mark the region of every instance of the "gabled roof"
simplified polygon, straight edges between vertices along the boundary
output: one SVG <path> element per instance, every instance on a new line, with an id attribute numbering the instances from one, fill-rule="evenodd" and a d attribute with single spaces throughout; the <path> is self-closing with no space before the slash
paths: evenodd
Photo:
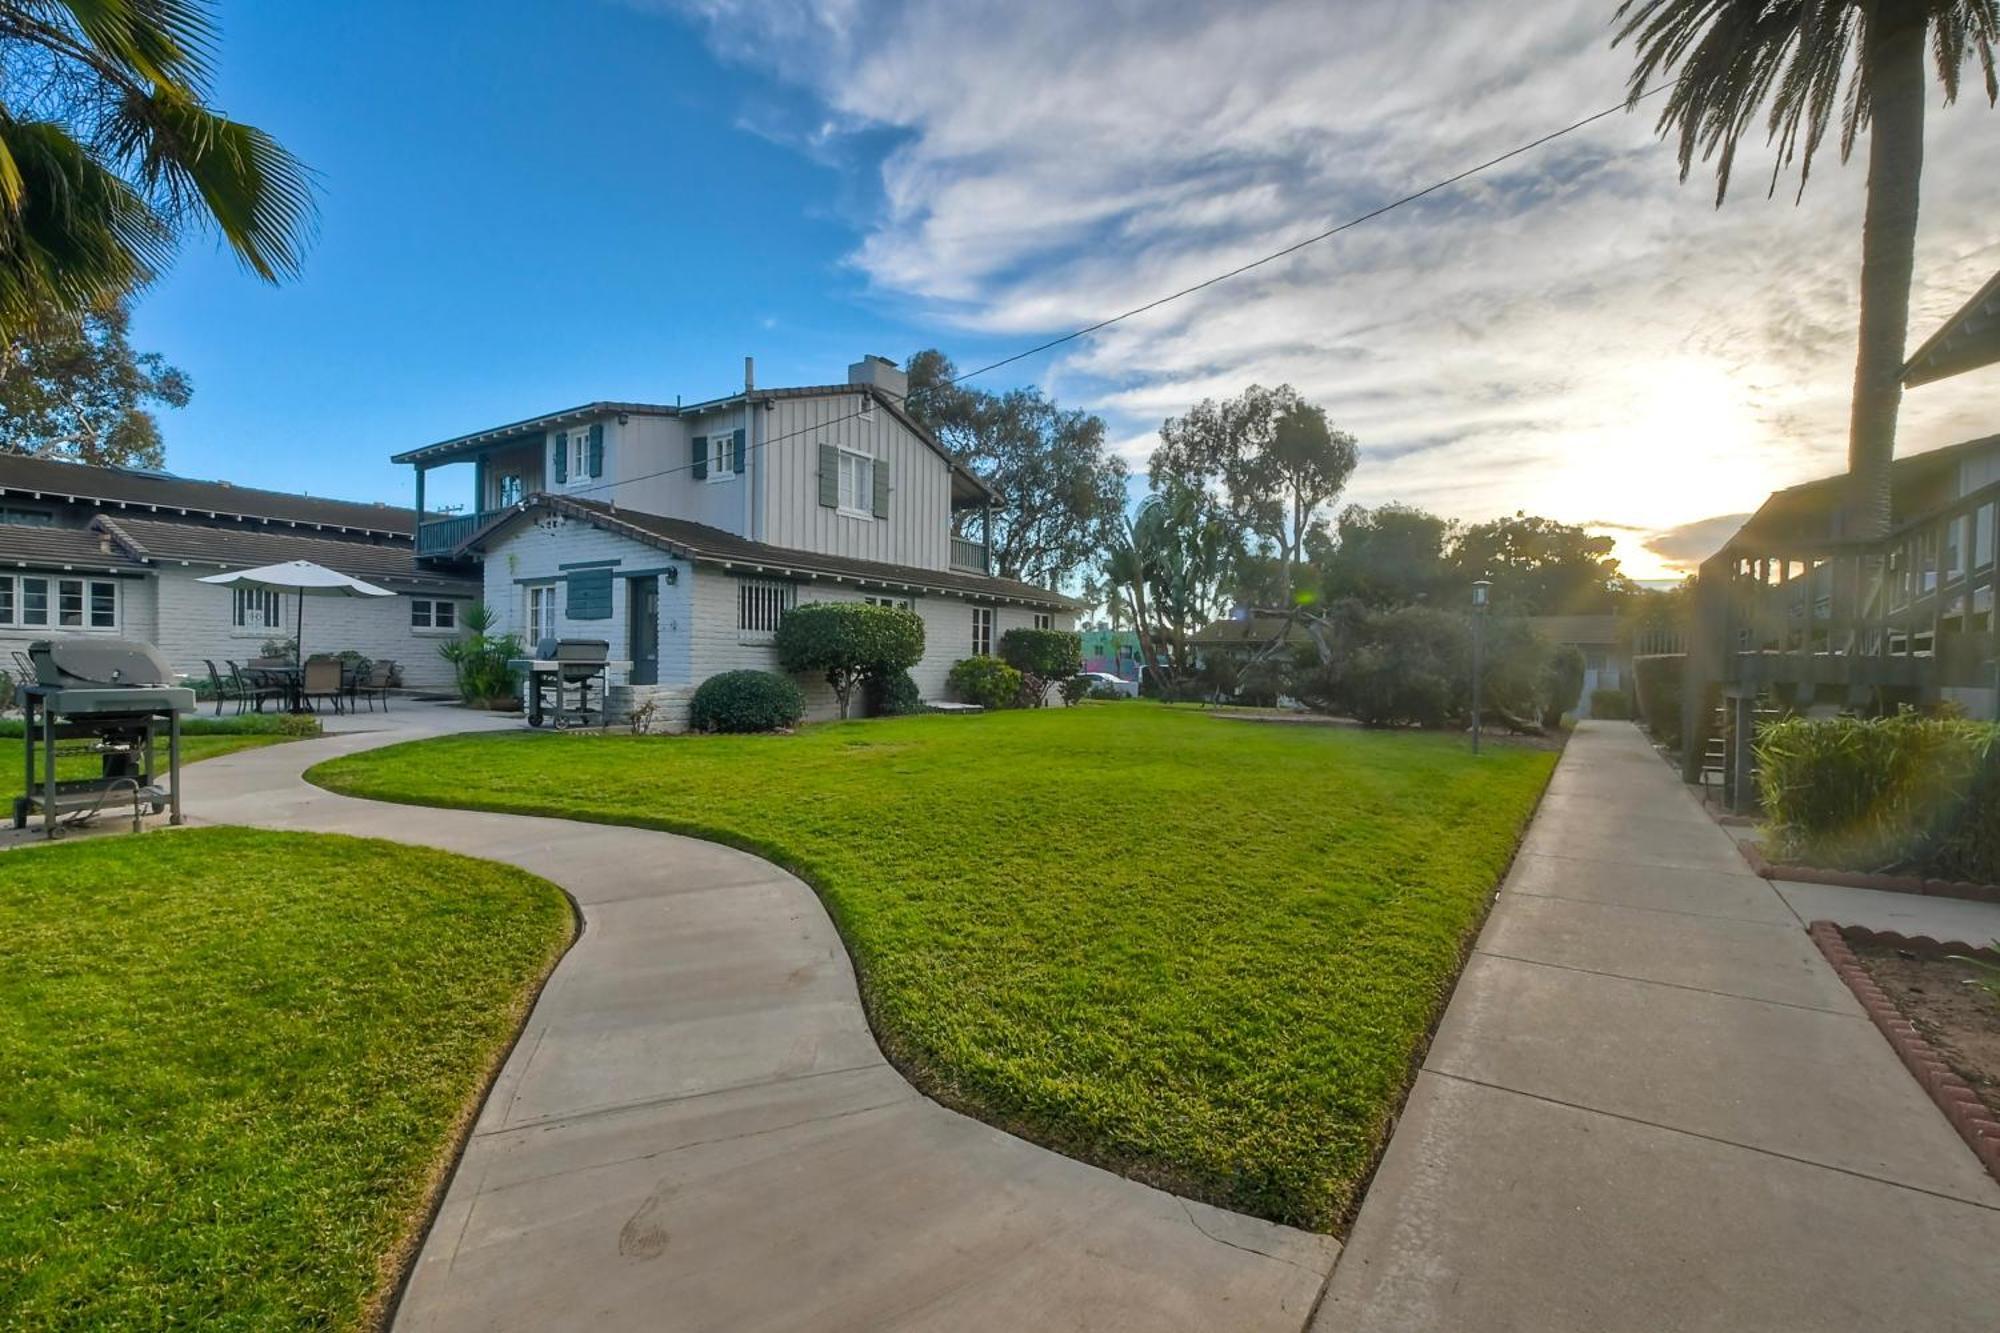
<path id="1" fill-rule="evenodd" d="M 1912 354 L 1901 372 L 1904 384 L 1910 388 L 2000 361 L 2000 273 L 1995 273 L 1973 297 Z"/>
<path id="2" fill-rule="evenodd" d="M 241 520 L 410 538 L 415 522 L 415 511 L 383 504 L 330 499 L 237 486 L 224 482 L 185 478 L 154 470 L 94 466 L 14 454 L 0 454 L 0 492 L 89 504 L 116 509 Z"/>
<path id="3" fill-rule="evenodd" d="M 468 549 L 479 549 L 539 509 L 572 517 L 686 559 L 744 573 L 809 577 L 889 589 L 942 593 L 977 599 L 1008 601 L 1065 610 L 1077 610 L 1082 604 L 1055 592 L 1012 579 L 954 571 L 931 570 L 804 551 L 754 541 L 708 525 L 615 508 L 603 502 L 536 493 L 492 520 L 466 543 Z"/>
<path id="4" fill-rule="evenodd" d="M 518 436 L 531 436 L 614 415 L 643 415 L 691 418 L 743 405 L 746 395 L 740 392 L 683 406 L 607 401 L 595 402 L 456 437 L 393 455 L 390 461 L 397 464 L 439 462 L 465 451 Z M 980 497 L 991 499 L 991 489 L 950 450 L 910 415 L 902 400 L 875 385 L 843 383 L 823 385 L 752 389 L 747 396 L 752 402 L 765 403 L 785 399 L 856 395 L 871 397 L 947 463 L 955 475 Z"/>
<path id="5" fill-rule="evenodd" d="M 400 590 L 449 592 L 458 595 L 478 595 L 480 582 L 418 569 L 408 544 L 382 544 L 305 536 L 291 531 L 249 530 L 234 526 L 101 514 L 92 520 L 92 542 L 100 532 L 128 556 L 153 567 L 190 566 L 217 569 L 247 568 L 293 560 L 307 560 L 348 575 Z"/>
<path id="6" fill-rule="evenodd" d="M 678 416 L 683 410 L 674 405 L 627 402 L 597 401 L 454 437 L 392 455 L 390 462 L 400 464 L 440 460 L 466 449 L 503 440 L 511 436 L 540 434 L 570 425 L 615 415 Z"/>
<path id="7" fill-rule="evenodd" d="M 144 567 L 119 547 L 96 532 L 83 529 L 24 524 L 0 524 L 0 570 L 19 569 L 137 572 Z"/>

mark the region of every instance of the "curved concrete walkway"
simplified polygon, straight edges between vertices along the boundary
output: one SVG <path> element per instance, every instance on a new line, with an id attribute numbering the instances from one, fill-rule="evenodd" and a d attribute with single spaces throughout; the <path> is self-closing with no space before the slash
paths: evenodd
<path id="1" fill-rule="evenodd" d="M 345 798 L 305 784 L 299 774 L 319 760 L 417 736 L 493 724 L 455 710 L 401 707 L 396 714 L 348 719 L 341 735 L 207 760 L 189 771 L 187 808 L 194 821 L 385 837 L 510 863 L 563 885 L 582 904 L 586 931 L 553 975 L 483 1110 L 408 1284 L 397 1329 L 888 1329 L 1299 1330 L 1339 1250 L 1336 1241 L 1180 1199 L 1028 1144 L 924 1099 L 885 1062 L 865 1022 L 847 955 L 817 897 L 805 884 L 748 854 L 669 834 L 547 819 L 404 807 Z"/>

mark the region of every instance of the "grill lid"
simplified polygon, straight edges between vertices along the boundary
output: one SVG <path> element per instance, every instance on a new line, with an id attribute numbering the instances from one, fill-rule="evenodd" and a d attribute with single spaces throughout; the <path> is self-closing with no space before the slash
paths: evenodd
<path id="1" fill-rule="evenodd" d="M 538 656 L 543 660 L 577 663 L 590 663 L 603 664 L 609 660 L 609 640 L 573 638 L 543 639 L 538 647 Z"/>
<path id="2" fill-rule="evenodd" d="M 153 645 L 138 640 L 73 637 L 35 641 L 28 650 L 41 686 L 64 688 L 144 687 L 171 686 L 175 680 L 171 668 Z"/>

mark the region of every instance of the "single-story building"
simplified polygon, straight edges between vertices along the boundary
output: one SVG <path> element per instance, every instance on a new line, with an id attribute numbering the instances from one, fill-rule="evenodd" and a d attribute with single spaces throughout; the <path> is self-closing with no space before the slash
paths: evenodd
<path id="1" fill-rule="evenodd" d="M 414 512 L 385 505 L 332 500 L 179 477 L 158 470 L 98 467 L 15 455 L 0 455 L 0 668 L 13 670 L 12 654 L 50 636 L 101 634 L 153 642 L 179 673 L 205 678 L 207 664 L 259 657 L 266 641 L 291 638 L 298 609 L 294 595 L 203 584 L 202 576 L 290 560 L 311 561 L 395 591 L 394 599 L 316 599 L 305 610 L 306 652 L 353 652 L 398 663 L 406 684 L 424 689 L 449 686 L 452 674 L 438 647 L 458 634 L 461 611 L 480 595 L 477 579 L 415 565 L 413 544 Z"/>

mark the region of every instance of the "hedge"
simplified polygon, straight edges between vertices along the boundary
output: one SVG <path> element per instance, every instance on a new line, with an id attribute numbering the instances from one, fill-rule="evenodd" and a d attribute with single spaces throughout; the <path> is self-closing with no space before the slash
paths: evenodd
<path id="1" fill-rule="evenodd" d="M 1911 871 L 1938 878 L 2000 883 L 2000 724 L 1905 713 L 1886 718 L 1787 719 L 1760 727 L 1755 744 L 1758 785 L 1776 859 L 1844 869 Z"/>
<path id="2" fill-rule="evenodd" d="M 1659 741 L 1675 749 L 1681 746 L 1683 686 L 1686 662 L 1685 654 L 1640 655 L 1633 659 L 1637 711 L 1647 730 Z"/>
<path id="3" fill-rule="evenodd" d="M 1622 689 L 1610 688 L 1600 688 L 1592 691 L 1590 698 L 1590 713 L 1593 718 L 1603 720 L 1629 720 L 1632 715 L 1629 698 Z"/>
<path id="4" fill-rule="evenodd" d="M 994 657 L 982 655 L 961 660 L 953 665 L 948 675 L 947 683 L 951 691 L 960 701 L 990 709 L 1012 708 L 1020 703 L 1024 679 L 1019 671 Z"/>
<path id="5" fill-rule="evenodd" d="M 923 621 L 913 610 L 857 602 L 823 602 L 800 605 L 785 613 L 773 641 L 781 664 L 789 672 L 822 674 L 835 694 L 841 719 L 847 718 L 852 689 L 862 681 L 907 670 L 921 660 L 924 647 Z"/>
<path id="6" fill-rule="evenodd" d="M 1048 629 L 1013 628 L 1001 635 L 999 646 L 1000 659 L 1021 673 L 1028 701 L 1034 706 L 1042 707 L 1052 686 L 1082 671 L 1081 638 L 1077 632 Z"/>
<path id="7" fill-rule="evenodd" d="M 769 732 L 794 726 L 802 719 L 805 709 L 804 695 L 795 682 L 778 674 L 754 670 L 738 670 L 718 674 L 705 680 L 695 691 L 690 704 L 690 726 L 693 730 L 732 733 Z"/>

